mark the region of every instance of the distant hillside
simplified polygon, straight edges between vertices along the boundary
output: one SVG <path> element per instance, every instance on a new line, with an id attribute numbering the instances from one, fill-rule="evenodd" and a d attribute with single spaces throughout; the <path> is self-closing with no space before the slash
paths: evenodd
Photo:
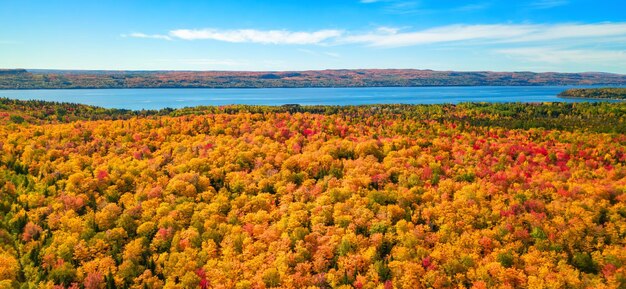
<path id="1" fill-rule="evenodd" d="M 24 69 L 0 69 L 0 75 L 16 75 L 25 74 L 28 72 Z"/>
<path id="2" fill-rule="evenodd" d="M 559 97 L 572 98 L 584 98 L 607 99 L 617 99 L 626 100 L 626 88 L 593 88 L 591 89 L 570 89 L 563 92 L 559 94 Z"/>
<path id="3" fill-rule="evenodd" d="M 515 72 L 462 72 L 404 69 L 363 69 L 355 70 L 288 71 L 284 72 L 190 71 L 70 71 L 48 70 L 0 70 L 0 89 L 112 88 L 217 88 L 330 87 L 385 87 L 446 86 L 516 86 L 551 85 L 626 85 L 626 75 L 602 73 L 551 73 Z"/>

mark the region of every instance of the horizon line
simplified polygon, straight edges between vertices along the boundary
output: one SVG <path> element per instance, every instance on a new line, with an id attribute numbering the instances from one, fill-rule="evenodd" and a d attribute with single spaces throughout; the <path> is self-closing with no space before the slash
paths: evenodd
<path id="1" fill-rule="evenodd" d="M 21 68 L 0 68 L 0 71 L 5 70 L 24 70 L 28 72 L 35 71 L 52 71 L 65 72 L 69 71 L 86 72 L 234 72 L 256 72 L 260 73 L 265 72 L 271 73 L 294 72 L 309 72 L 332 71 L 349 71 L 372 70 L 382 71 L 387 70 L 407 70 L 422 71 L 445 72 L 464 72 L 468 73 L 475 72 L 504 73 L 534 73 L 538 74 L 547 73 L 578 74 L 601 74 L 622 75 L 626 76 L 626 73 L 620 73 L 600 71 L 579 71 L 573 72 L 551 71 L 514 70 L 455 70 L 453 69 L 441 70 L 425 68 L 337 68 L 315 69 L 291 70 L 199 70 L 177 69 L 83 69 L 61 68 Z"/>

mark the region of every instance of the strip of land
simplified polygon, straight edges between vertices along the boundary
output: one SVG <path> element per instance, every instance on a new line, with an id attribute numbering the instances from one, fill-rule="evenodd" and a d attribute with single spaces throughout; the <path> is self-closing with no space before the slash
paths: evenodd
<path id="1" fill-rule="evenodd" d="M 431 86 L 530 86 L 553 85 L 626 85 L 626 75 L 602 73 L 567 73 L 501 72 L 478 71 L 470 72 L 441 71 L 406 69 L 372 69 L 267 72 L 235 71 L 94 71 L 1 69 L 0 74 L 0 89 L 63 89 L 86 88 L 102 89 L 111 88 L 294 88 L 317 87 L 408 87 Z"/>
<path id="2" fill-rule="evenodd" d="M 590 88 L 588 89 L 571 89 L 564 91 L 557 96 L 567 98 L 579 98 L 602 99 L 609 99 L 626 100 L 626 88 Z"/>
<path id="3" fill-rule="evenodd" d="M 336 106 L 315 105 L 311 106 L 292 105 L 274 106 L 239 105 L 219 106 L 200 106 L 177 109 L 145 110 L 138 111 L 122 109 L 110 109 L 80 104 L 51 102 L 36 100 L 23 101 L 5 98 L 0 98 L 0 125 L 39 125 L 101 120 L 127 120 L 136 118 L 173 117 L 200 115 L 253 113 L 254 114 L 276 113 L 334 115 L 352 115 L 365 111 L 375 114 L 380 113 L 392 114 L 402 119 L 410 119 L 443 123 L 455 123 L 459 125 L 476 127 L 516 129 L 545 129 L 567 131 L 582 131 L 602 133 L 626 133 L 626 106 L 621 103 L 597 102 L 577 103 L 473 103 L 422 105 L 394 104 L 380 105 Z"/>

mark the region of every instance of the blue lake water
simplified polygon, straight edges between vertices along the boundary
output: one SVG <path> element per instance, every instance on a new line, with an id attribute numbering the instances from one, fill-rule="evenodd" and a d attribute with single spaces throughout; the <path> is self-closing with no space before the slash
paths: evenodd
<path id="1" fill-rule="evenodd" d="M 190 88 L 158 89 L 72 89 L 50 90 L 0 90 L 0 97 L 27 100 L 31 99 L 62 102 L 71 102 L 111 108 L 118 108 L 139 110 L 144 109 L 178 108 L 202 105 L 219 105 L 236 104 L 269 105 L 297 104 L 306 105 L 348 105 L 393 103 L 416 104 L 432 104 L 470 102 L 577 102 L 599 100 L 567 99 L 558 98 L 557 94 L 572 86 L 536 86 L 532 87 L 510 86 L 475 86 L 473 87 L 390 87 L 368 88 L 275 88 L 253 89 L 212 89 Z"/>

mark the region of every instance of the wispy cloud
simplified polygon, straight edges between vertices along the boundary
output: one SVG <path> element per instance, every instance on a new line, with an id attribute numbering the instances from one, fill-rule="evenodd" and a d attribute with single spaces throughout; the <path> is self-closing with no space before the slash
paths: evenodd
<path id="1" fill-rule="evenodd" d="M 300 52 L 310 55 L 314 56 L 318 56 L 320 54 L 315 51 L 308 49 L 302 48 L 298 48 L 300 49 L 296 49 Z"/>
<path id="2" fill-rule="evenodd" d="M 411 30 L 392 27 L 379 27 L 373 30 L 364 32 L 352 32 L 343 30 L 327 29 L 309 32 L 282 30 L 267 30 L 245 29 L 226 30 L 214 29 L 183 29 L 173 30 L 166 34 L 155 34 L 133 33 L 121 36 L 125 37 L 158 39 L 167 40 L 209 40 L 234 43 L 247 43 L 285 45 L 335 45 L 358 44 L 374 47 L 390 48 L 397 47 L 442 44 L 468 45 L 509 46 L 536 45 L 559 42 L 565 45 L 594 45 L 599 41 L 611 44 L 618 48 L 626 46 L 626 22 L 612 23 L 579 24 L 575 23 L 553 24 L 501 24 L 473 25 L 461 24 L 441 26 L 419 30 Z"/>
<path id="3" fill-rule="evenodd" d="M 167 35 L 153 34 L 135 33 L 132 33 L 128 34 L 123 34 L 120 36 L 125 37 L 137 38 L 152 39 L 171 40 L 173 39 Z"/>
<path id="4" fill-rule="evenodd" d="M 272 45 L 294 45 L 298 51 L 312 56 L 316 59 L 333 59 L 340 62 L 341 55 L 331 50 L 340 46 L 353 46 L 370 47 L 378 49 L 391 49 L 401 47 L 415 47 L 415 52 L 419 49 L 453 50 L 459 53 L 471 53 L 503 58 L 504 57 L 524 63 L 549 67 L 559 67 L 570 65 L 603 67 L 612 71 L 619 71 L 626 66 L 626 22 L 605 23 L 573 23 L 547 24 L 461 24 L 438 26 L 425 29 L 417 29 L 383 26 L 363 31 L 328 29 L 309 31 L 240 29 L 179 29 L 160 34 L 131 33 L 122 36 L 133 38 L 143 38 L 179 41 L 216 41 L 221 42 Z M 285 62 L 259 63 L 258 60 L 245 61 L 229 59 L 177 59 L 170 62 L 196 68 L 224 68 L 233 67 L 243 69 L 251 67 L 273 69 L 289 68 L 289 64 Z"/>
<path id="5" fill-rule="evenodd" d="M 397 33 L 402 29 L 395 27 L 382 26 L 377 28 L 376 28 L 375 32 L 383 34 L 395 34 Z"/>
<path id="6" fill-rule="evenodd" d="M 249 43 L 272 44 L 289 44 L 294 45 L 319 44 L 331 38 L 335 38 L 342 35 L 342 31 L 329 29 L 310 32 L 295 32 L 284 30 L 266 30 L 246 29 L 230 30 L 208 29 L 177 29 L 169 32 L 169 37 L 187 40 L 214 40 L 235 43 Z"/>
<path id="7" fill-rule="evenodd" d="M 339 58 L 342 56 L 338 53 L 332 52 L 323 52 L 323 54 L 334 58 Z"/>
<path id="8" fill-rule="evenodd" d="M 300 48 L 299 47 L 298 51 L 314 56 L 327 56 L 335 58 L 338 58 L 342 56 L 338 53 L 326 51 L 320 52 L 315 51 L 310 49 Z"/>
<path id="9" fill-rule="evenodd" d="M 626 65 L 626 50 L 621 51 L 589 49 L 566 49 L 550 47 L 527 47 L 523 48 L 513 48 L 496 50 L 497 53 L 503 54 L 515 58 L 519 58 L 531 62 L 555 64 L 568 63 L 579 63 L 583 64 L 590 63 L 604 63 L 609 65 L 622 66 Z"/>
<path id="10" fill-rule="evenodd" d="M 453 9 L 452 10 L 452 11 L 459 12 L 470 12 L 475 11 L 484 10 L 490 7 L 491 7 L 492 3 L 490 2 L 476 2 L 478 3 L 473 3 L 457 7 Z"/>
<path id="11" fill-rule="evenodd" d="M 534 29 L 529 25 L 451 25 L 447 26 L 433 28 L 419 31 L 401 32 L 397 30 L 383 29 L 379 29 L 373 32 L 362 34 L 350 35 L 341 39 L 341 42 L 348 43 L 362 43 L 370 46 L 389 47 L 411 46 L 447 42 L 464 41 L 505 39 L 513 37 L 518 37 L 527 35 Z"/>
<path id="12" fill-rule="evenodd" d="M 470 12 L 482 10 L 489 8 L 492 4 L 491 1 L 484 1 L 472 3 L 468 3 L 457 6 L 452 5 L 452 6 L 445 8 L 433 8 L 433 4 L 429 5 L 428 1 L 412 0 L 361 0 L 360 3 L 365 4 L 376 4 L 381 7 L 381 11 L 390 14 L 428 14 L 439 13 L 462 12 Z"/>
<path id="13" fill-rule="evenodd" d="M 547 9 L 562 6 L 569 4 L 569 0 L 538 0 L 531 2 L 529 5 L 530 8 L 537 9 Z"/>
<path id="14" fill-rule="evenodd" d="M 626 36 L 626 23 L 598 23 L 596 24 L 565 24 L 543 25 L 534 25 L 532 32 L 520 37 L 508 39 L 509 41 L 518 42 L 541 41 L 546 41 L 562 39 L 571 39 L 575 38 L 584 39 L 595 39 L 602 38 L 606 40 L 610 37 Z"/>
<path id="15" fill-rule="evenodd" d="M 438 27 L 417 31 L 410 31 L 406 32 L 387 28 L 379 29 L 375 31 L 361 34 L 350 34 L 337 40 L 341 43 L 361 43 L 369 46 L 384 47 L 396 47 L 457 42 L 464 44 L 482 44 L 549 41 L 565 39 L 575 39 L 591 41 L 600 38 L 606 40 L 612 37 L 626 37 L 626 23 L 600 23 L 598 24 L 571 24 L 541 25 L 511 24 L 481 25 L 451 25 Z"/>

